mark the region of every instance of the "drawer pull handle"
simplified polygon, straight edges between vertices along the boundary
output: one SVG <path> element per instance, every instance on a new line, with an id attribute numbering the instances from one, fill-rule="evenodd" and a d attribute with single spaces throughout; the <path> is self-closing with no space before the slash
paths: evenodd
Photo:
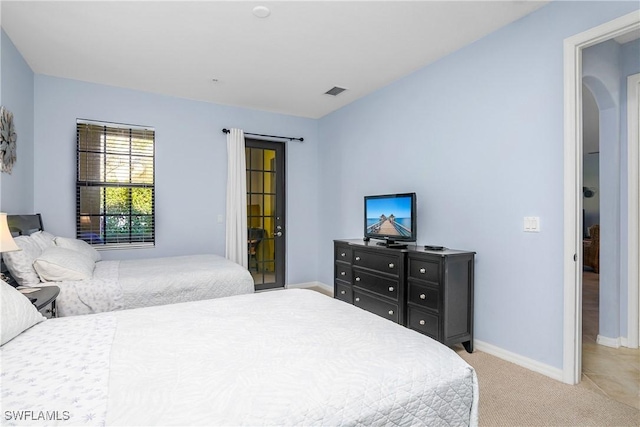
<path id="1" fill-rule="evenodd" d="M 344 294 L 345 296 L 346 292 L 345 290 L 341 290 L 340 292 L 343 296 Z"/>
<path id="2" fill-rule="evenodd" d="M 419 272 L 423 274 L 427 273 L 426 272 L 426 268 L 420 268 Z"/>
<path id="3" fill-rule="evenodd" d="M 360 277 L 356 277 L 355 280 L 357 282 L 359 282 L 361 280 Z"/>
<path id="4" fill-rule="evenodd" d="M 425 325 L 425 320 L 420 320 L 419 323 L 421 325 Z"/>
<path id="5" fill-rule="evenodd" d="M 358 298 L 357 296 L 355 299 L 356 302 L 359 302 L 360 300 L 359 296 Z"/>
<path id="6" fill-rule="evenodd" d="M 391 292 L 395 291 L 394 290 L 394 287 L 390 287 L 387 289 Z"/>
<path id="7" fill-rule="evenodd" d="M 343 252 L 342 254 L 341 252 L 341 257 L 345 257 L 346 255 L 347 254 Z"/>
<path id="8" fill-rule="evenodd" d="M 424 294 L 420 294 L 420 299 L 424 300 L 428 299 L 427 298 L 426 294 L 422 293 Z"/>
<path id="9" fill-rule="evenodd" d="M 356 261 L 359 261 L 360 259 L 359 255 L 358 257 L 357 255 L 355 258 Z"/>
<path id="10" fill-rule="evenodd" d="M 341 271 L 340 274 L 340 275 L 345 276 L 346 274 L 346 272 L 345 271 Z"/>
<path id="11" fill-rule="evenodd" d="M 394 311 L 393 310 L 389 310 L 388 314 L 391 315 L 395 314 L 394 313 Z"/>
<path id="12" fill-rule="evenodd" d="M 393 268 L 396 266 L 392 263 L 389 263 L 389 268 Z"/>

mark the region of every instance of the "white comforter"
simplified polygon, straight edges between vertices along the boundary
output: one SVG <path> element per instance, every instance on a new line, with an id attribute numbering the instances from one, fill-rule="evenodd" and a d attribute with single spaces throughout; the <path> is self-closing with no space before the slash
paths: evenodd
<path id="1" fill-rule="evenodd" d="M 2 415 L 28 410 L 37 415 L 54 411 L 69 418 L 59 421 L 20 422 L 13 418 L 7 424 L 88 425 L 280 425 L 477 425 L 478 389 L 475 371 L 450 349 L 422 335 L 352 306 L 309 290 L 286 290 L 166 306 L 49 320 L 37 325 L 2 347 Z"/>
<path id="2" fill-rule="evenodd" d="M 56 301 L 59 317 L 94 313 L 215 298 L 250 293 L 254 293 L 254 283 L 251 274 L 241 266 L 217 255 L 192 255 L 187 256 L 134 260 L 112 261 L 100 261 L 96 263 L 92 280 L 51 283 L 60 287 L 61 291 Z"/>

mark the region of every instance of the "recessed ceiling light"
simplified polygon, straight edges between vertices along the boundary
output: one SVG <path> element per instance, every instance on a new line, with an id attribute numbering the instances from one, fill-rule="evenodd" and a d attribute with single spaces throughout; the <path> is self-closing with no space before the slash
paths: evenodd
<path id="1" fill-rule="evenodd" d="M 265 18 L 269 16 L 270 15 L 270 11 L 267 7 L 263 6 L 257 6 L 252 9 L 252 12 L 256 17 L 261 18 Z"/>

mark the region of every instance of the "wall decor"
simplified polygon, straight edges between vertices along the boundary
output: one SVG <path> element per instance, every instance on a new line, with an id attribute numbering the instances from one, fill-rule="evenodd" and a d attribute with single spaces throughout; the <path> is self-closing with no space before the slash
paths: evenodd
<path id="1" fill-rule="evenodd" d="M 11 173 L 14 164 L 16 160 L 16 147 L 17 135 L 15 131 L 13 120 L 13 114 L 3 106 L 0 109 L 0 161 L 1 171 Z"/>

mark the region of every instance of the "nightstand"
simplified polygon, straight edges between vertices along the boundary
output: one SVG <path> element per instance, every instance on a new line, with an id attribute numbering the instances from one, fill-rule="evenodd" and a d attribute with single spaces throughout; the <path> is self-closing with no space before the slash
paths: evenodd
<path id="1" fill-rule="evenodd" d="M 29 299 L 41 314 L 48 318 L 53 318 L 57 317 L 55 300 L 59 294 L 60 288 L 56 286 L 42 286 L 40 290 L 28 293 L 23 293 L 23 295 Z"/>

